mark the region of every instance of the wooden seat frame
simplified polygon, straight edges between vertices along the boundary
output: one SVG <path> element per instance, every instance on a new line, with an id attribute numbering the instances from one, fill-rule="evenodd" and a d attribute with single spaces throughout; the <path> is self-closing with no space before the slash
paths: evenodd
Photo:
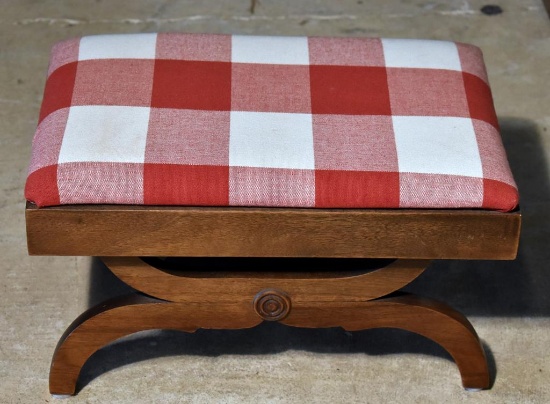
<path id="1" fill-rule="evenodd" d="M 50 393 L 61 395 L 74 395 L 80 370 L 90 356 L 105 345 L 119 338 L 142 330 L 171 329 L 192 332 L 198 329 L 233 329 L 254 327 L 265 320 L 298 327 L 341 327 L 350 331 L 385 327 L 403 329 L 422 335 L 438 343 L 452 356 L 461 374 L 463 386 L 470 389 L 489 388 L 490 379 L 486 358 L 478 336 L 468 320 L 460 313 L 443 303 L 398 291 L 418 276 L 432 259 L 514 259 L 517 253 L 521 218 L 519 211 L 506 213 L 478 210 L 405 210 L 191 207 L 124 206 L 101 205 L 64 206 L 39 209 L 28 202 L 26 210 L 28 245 L 30 255 L 99 256 L 117 277 L 139 292 L 110 300 L 88 310 L 73 322 L 61 338 L 53 356 L 50 374 Z M 378 269 L 355 272 L 293 270 L 214 272 L 179 271 L 163 266 L 163 260 L 143 257 L 274 257 L 391 259 Z"/>

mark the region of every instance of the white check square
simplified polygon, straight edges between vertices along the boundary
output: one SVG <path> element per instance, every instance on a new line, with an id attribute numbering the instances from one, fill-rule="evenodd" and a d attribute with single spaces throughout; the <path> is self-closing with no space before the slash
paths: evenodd
<path id="1" fill-rule="evenodd" d="M 411 173 L 444 174 L 482 178 L 483 176 L 480 154 L 472 122 L 469 118 L 413 116 L 393 116 L 393 121 L 398 159 L 399 172 Z"/>
<path id="2" fill-rule="evenodd" d="M 282 168 L 299 169 L 315 169 L 314 157 L 312 119 L 311 114 L 288 113 L 246 112 L 232 111 L 230 121 L 229 166 Z"/>
<path id="3" fill-rule="evenodd" d="M 309 65 L 309 50 L 307 37 L 283 37 L 232 35 L 232 62 L 243 63 L 306 65 Z"/>
<path id="4" fill-rule="evenodd" d="M 70 108 L 59 156 L 59 163 L 78 162 L 109 162 L 144 163 L 150 108 L 146 107 L 104 106 L 74 106 Z"/>
<path id="5" fill-rule="evenodd" d="M 422 68 L 443 69 L 461 71 L 461 64 L 456 43 L 447 41 L 407 39 L 382 39 L 384 56 L 387 67 L 416 68 Z"/>
<path id="6" fill-rule="evenodd" d="M 102 59 L 154 59 L 156 54 L 156 45 L 157 33 L 144 33 L 142 34 L 99 35 L 87 36 L 80 39 L 78 60 Z"/>

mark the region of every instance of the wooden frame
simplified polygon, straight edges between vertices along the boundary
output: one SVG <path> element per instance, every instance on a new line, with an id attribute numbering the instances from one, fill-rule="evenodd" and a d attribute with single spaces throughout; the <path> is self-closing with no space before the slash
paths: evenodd
<path id="1" fill-rule="evenodd" d="M 489 388 L 490 376 L 484 352 L 475 330 L 463 315 L 443 303 L 398 291 L 422 273 L 431 259 L 514 259 L 517 253 L 521 218 L 520 212 L 504 213 L 474 210 L 404 210 L 306 209 L 115 206 L 65 206 L 39 209 L 28 203 L 26 213 L 29 254 L 38 255 L 98 255 L 117 277 L 139 292 L 104 302 L 84 313 L 71 324 L 60 340 L 53 357 L 50 374 L 50 390 L 53 394 L 70 395 L 75 393 L 80 370 L 88 358 L 101 347 L 125 335 L 148 329 L 173 329 L 192 332 L 199 328 L 228 329 L 253 327 L 263 321 L 279 321 L 289 326 L 306 327 L 341 327 L 349 331 L 385 327 L 405 329 L 430 338 L 449 352 L 458 366 L 464 387 L 471 389 Z M 221 257 L 288 257 L 391 258 L 391 260 L 373 260 L 381 266 L 356 273 L 285 268 L 276 271 L 196 272 L 177 270 L 167 265 L 167 260 L 146 257 Z"/>
<path id="2" fill-rule="evenodd" d="M 514 259 L 517 253 L 521 218 L 520 212 L 506 213 L 477 210 L 389 210 L 260 208 L 116 206 L 112 205 L 66 206 L 37 209 L 33 204 L 27 204 L 26 214 L 28 249 L 31 255 L 132 256 L 175 256 L 338 257 L 434 259 L 482 259 L 505 260 Z"/>

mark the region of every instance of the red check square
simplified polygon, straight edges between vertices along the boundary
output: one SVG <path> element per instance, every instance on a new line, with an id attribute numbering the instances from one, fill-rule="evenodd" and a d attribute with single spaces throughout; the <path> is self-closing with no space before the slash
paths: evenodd
<path id="1" fill-rule="evenodd" d="M 85 200 L 93 204 L 143 204 L 143 164 L 137 163 L 97 162 L 72 162 L 59 164 L 57 170 L 59 193 L 61 204 L 78 204 Z"/>
<path id="2" fill-rule="evenodd" d="M 46 116 L 55 111 L 62 108 L 70 107 L 73 96 L 73 92 L 77 68 L 77 62 L 73 62 L 62 66 L 53 72 L 47 79 L 45 88 L 44 95 L 39 117 L 39 122 L 41 122 Z"/>
<path id="3" fill-rule="evenodd" d="M 54 112 L 49 115 L 38 125 L 33 142 L 33 148 L 34 152 L 31 159 L 29 174 L 41 168 L 57 164 L 63 139 L 70 108 L 64 108 Z"/>
<path id="4" fill-rule="evenodd" d="M 231 110 L 236 111 L 275 112 L 286 112 L 307 113 L 311 112 L 311 102 L 309 81 L 309 66 L 290 65 L 235 63 L 232 69 L 232 91 Z"/>
<path id="5" fill-rule="evenodd" d="M 510 185 L 514 184 L 513 176 L 509 167 L 502 167 L 500 162 L 507 158 L 505 149 L 502 143 L 501 137 L 497 129 L 492 125 L 484 121 L 478 120 L 472 120 L 479 150 L 483 173 L 483 177 L 487 179 L 496 180 Z"/>
<path id="6" fill-rule="evenodd" d="M 388 68 L 388 81 L 392 113 L 396 115 L 411 116 L 440 116 L 469 117 L 468 104 L 461 72 L 448 70 L 407 68 Z"/>
<path id="7" fill-rule="evenodd" d="M 362 207 L 377 208 L 395 208 L 399 207 L 399 173 L 395 172 L 371 172 L 349 171 L 316 170 L 315 187 L 317 208 L 358 208 Z"/>
<path id="8" fill-rule="evenodd" d="M 231 37 L 223 35 L 197 34 L 191 35 L 183 35 L 176 33 L 159 33 L 157 38 L 156 51 L 156 59 L 212 61 L 218 61 L 231 62 Z"/>
<path id="9" fill-rule="evenodd" d="M 200 206 L 204 205 L 219 206 L 227 206 L 229 201 L 229 166 L 184 165 L 168 164 L 156 164 L 146 163 L 144 169 L 144 204 L 155 205 L 191 205 Z"/>
<path id="10" fill-rule="evenodd" d="M 489 179 L 483 179 L 483 201 L 482 208 L 487 209 L 493 209 L 505 212 L 511 211 L 518 206 L 519 200 L 517 189 L 511 185 L 502 182 Z"/>
<path id="11" fill-rule="evenodd" d="M 157 163 L 191 165 L 228 165 L 229 159 L 229 145 L 230 111 L 212 111 L 152 108 L 150 114 L 145 156 L 145 163 Z"/>
<path id="12" fill-rule="evenodd" d="M 462 73 L 463 75 L 470 116 L 473 119 L 478 119 L 489 123 L 498 129 L 498 121 L 494 107 L 491 91 L 490 87 L 483 80 L 476 76 L 469 73 Z"/>
<path id="13" fill-rule="evenodd" d="M 313 207 L 315 203 L 315 174 L 313 170 L 254 167 L 230 167 L 230 204 L 236 206 L 267 206 L 290 207 Z"/>
<path id="14" fill-rule="evenodd" d="M 384 54 L 381 40 L 377 38 L 348 38 L 312 37 L 308 39 L 309 47 L 309 57 L 311 65 L 371 66 L 385 66 Z"/>
<path id="15" fill-rule="evenodd" d="M 386 69 L 382 67 L 344 66 L 333 66 L 311 65 L 310 70 L 312 113 L 316 114 L 369 115 L 391 115 L 390 100 L 389 96 Z"/>
<path id="16" fill-rule="evenodd" d="M 100 59 L 96 60 L 86 60 L 78 62 L 72 105 L 110 105 L 133 106 L 150 106 L 154 65 L 154 60 L 122 59 Z"/>
<path id="17" fill-rule="evenodd" d="M 398 164 L 395 140 L 391 116 L 361 115 L 319 115 L 313 115 L 313 130 L 315 161 L 315 168 L 325 170 L 384 171 L 398 171 Z"/>
<path id="18" fill-rule="evenodd" d="M 219 111 L 231 109 L 231 64 L 223 62 L 186 61 L 177 60 L 156 60 L 151 107 L 208 110 L 215 110 Z"/>
<path id="19" fill-rule="evenodd" d="M 58 205 L 60 204 L 60 199 L 58 187 L 57 168 L 57 164 L 50 166 L 44 167 L 29 174 L 24 191 L 26 199 L 34 203 L 39 207 L 43 206 Z"/>
<path id="20" fill-rule="evenodd" d="M 481 207 L 483 202 L 483 179 L 464 176 L 460 176 L 441 174 L 409 173 L 401 173 L 400 177 L 400 207 L 405 208 L 420 208 L 428 206 L 435 208 L 442 208 Z"/>

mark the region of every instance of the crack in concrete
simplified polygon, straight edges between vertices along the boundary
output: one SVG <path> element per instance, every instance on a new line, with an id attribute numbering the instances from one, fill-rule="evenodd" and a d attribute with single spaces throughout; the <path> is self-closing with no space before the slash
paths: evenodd
<path id="1" fill-rule="evenodd" d="M 23 101 L 14 99 L 10 99 L 0 98 L 0 103 L 18 104 L 23 104 Z"/>
<path id="2" fill-rule="evenodd" d="M 12 24 L 16 25 L 45 24 L 51 25 L 62 24 L 70 26 L 88 24 L 111 24 L 115 23 L 130 24 L 167 23 L 173 23 L 190 21 L 213 20 L 230 20 L 245 21 L 264 20 L 268 21 L 273 20 L 318 20 L 322 21 L 329 20 L 354 20 L 358 17 L 354 15 L 291 15 L 269 16 L 260 16 L 256 15 L 246 16 L 227 16 L 205 15 L 194 15 L 185 17 L 173 18 L 146 18 L 100 19 L 95 20 L 64 18 L 50 18 L 42 17 L 18 20 Z"/>
<path id="3" fill-rule="evenodd" d="M 171 18 L 161 18 L 157 17 L 141 18 L 99 19 L 62 18 L 54 18 L 42 17 L 23 19 L 13 22 L 14 25 L 22 25 L 41 24 L 54 25 L 61 24 L 69 26 L 92 24 L 132 24 L 134 25 L 156 23 L 154 24 L 188 22 L 209 20 L 236 21 L 271 21 L 292 20 L 305 21 L 303 20 L 318 21 L 357 20 L 363 16 L 352 14 L 330 14 L 326 15 L 318 14 L 306 14 L 265 16 L 255 15 L 235 15 L 231 16 L 217 15 L 195 15 Z M 472 9 L 468 1 L 465 1 L 459 9 L 435 11 L 429 8 L 417 13 L 392 13 L 379 15 L 380 18 L 412 18 L 430 14 L 445 16 L 457 16 L 467 17 L 481 14 L 479 10 Z M 514 12 L 532 13 L 541 11 L 540 7 L 530 6 Z M 167 2 L 161 5 L 155 15 L 161 14 L 164 9 L 171 3 Z"/>
<path id="4" fill-rule="evenodd" d="M 464 10 L 460 10 L 440 11 L 430 11 L 430 13 L 397 13 L 387 14 L 383 17 L 392 18 L 413 18 L 421 16 L 425 16 L 431 14 L 442 16 L 459 16 L 467 17 L 473 15 L 477 15 L 482 14 L 475 10 Z"/>

